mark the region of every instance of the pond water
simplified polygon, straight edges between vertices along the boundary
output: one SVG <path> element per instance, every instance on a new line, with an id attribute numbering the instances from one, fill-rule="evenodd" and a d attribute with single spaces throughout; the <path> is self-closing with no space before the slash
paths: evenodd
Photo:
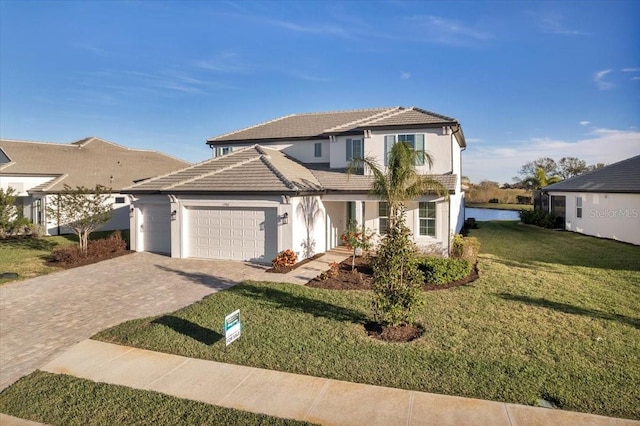
<path id="1" fill-rule="evenodd" d="M 499 220 L 510 221 L 519 220 L 519 211 L 509 210 L 491 209 L 481 208 L 477 208 L 465 207 L 465 218 L 474 218 L 478 221 L 486 221 Z"/>

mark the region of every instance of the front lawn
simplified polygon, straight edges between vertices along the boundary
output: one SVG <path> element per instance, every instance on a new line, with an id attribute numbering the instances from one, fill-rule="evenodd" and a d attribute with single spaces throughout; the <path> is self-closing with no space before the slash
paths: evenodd
<path id="1" fill-rule="evenodd" d="M 263 282 L 247 282 L 216 294 L 172 314 L 128 322 L 98 334 L 95 339 L 187 356 L 363 383 L 524 404 L 535 404 L 542 398 L 563 409 L 640 419 L 640 365 L 637 361 L 640 347 L 640 247 L 563 232 L 544 230 L 511 222 L 487 222 L 471 233 L 483 243 L 479 260 L 480 279 L 468 286 L 425 293 L 426 300 L 417 317 L 427 330 L 422 337 L 408 344 L 385 343 L 369 338 L 363 327 L 370 314 L 370 293 L 366 291 L 339 291 Z M 226 349 L 221 334 L 223 317 L 237 308 L 242 310 L 243 336 Z"/>
<path id="2" fill-rule="evenodd" d="M 75 425 L 226 425 L 305 425 L 310 423 L 294 421 L 206 404 L 201 402 L 186 400 L 154 392 L 135 389 L 122 386 L 94 382 L 65 375 L 60 375 L 37 371 L 22 379 L 0 394 L 0 411 L 17 417 L 50 424 Z"/>
<path id="3" fill-rule="evenodd" d="M 68 235 L 54 236 L 50 236 L 38 238 L 8 239 L 0 240 L 0 274 L 10 272 L 19 274 L 17 279 L 22 279 L 31 278 L 60 270 L 62 268 L 46 264 L 55 248 L 72 244 L 77 244 L 77 236 L 72 234 Z M 90 234 L 91 240 L 109 237 L 114 231 L 101 231 Z M 17 278 L 0 278 L 0 285 L 11 281 L 15 281 Z M 123 237 L 128 244 L 129 232 L 125 230 L 121 232 Z"/>

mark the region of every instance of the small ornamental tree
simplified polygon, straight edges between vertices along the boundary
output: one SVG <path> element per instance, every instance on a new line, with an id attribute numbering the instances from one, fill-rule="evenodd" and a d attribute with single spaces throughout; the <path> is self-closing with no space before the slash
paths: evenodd
<path id="1" fill-rule="evenodd" d="M 111 189 L 101 185 L 97 185 L 93 189 L 80 186 L 75 188 L 65 185 L 63 191 L 58 194 L 57 200 L 53 203 L 47 206 L 47 214 L 51 217 L 56 219 L 59 224 L 69 227 L 78 237 L 81 252 L 86 255 L 87 251 L 89 235 L 98 229 L 110 220 L 114 213 L 108 200 Z"/>
<path id="2" fill-rule="evenodd" d="M 373 246 L 372 238 L 376 234 L 371 230 L 363 226 L 360 228 L 355 221 L 351 220 L 348 225 L 347 230 L 341 235 L 341 239 L 347 248 L 352 250 L 352 271 L 355 271 L 355 260 L 358 249 L 365 251 L 369 251 Z"/>
<path id="3" fill-rule="evenodd" d="M 414 309 L 423 304 L 422 288 L 424 281 L 423 273 L 419 269 L 419 255 L 418 250 L 412 240 L 410 231 L 405 222 L 404 211 L 401 210 L 394 222 L 395 226 L 391 228 L 378 247 L 377 254 L 373 263 L 373 308 L 375 321 L 394 326 L 405 324 L 412 324 Z"/>
<path id="4" fill-rule="evenodd" d="M 11 227 L 16 218 L 16 208 L 14 204 L 17 197 L 15 191 L 12 187 L 8 187 L 6 191 L 0 187 L 0 230 L 8 231 Z"/>

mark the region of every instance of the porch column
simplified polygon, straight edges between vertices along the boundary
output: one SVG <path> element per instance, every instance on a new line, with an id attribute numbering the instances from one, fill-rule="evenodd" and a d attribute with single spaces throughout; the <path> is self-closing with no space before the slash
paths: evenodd
<path id="1" fill-rule="evenodd" d="M 358 201 L 354 201 L 355 207 L 355 219 L 358 226 L 361 227 L 364 225 L 364 219 L 363 214 L 364 210 L 363 205 L 363 201 L 356 200 Z"/>

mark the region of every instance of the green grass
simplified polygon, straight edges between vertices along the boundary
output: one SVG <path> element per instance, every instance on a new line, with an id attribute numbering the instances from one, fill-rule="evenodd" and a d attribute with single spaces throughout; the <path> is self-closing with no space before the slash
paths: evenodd
<path id="1" fill-rule="evenodd" d="M 533 210 L 533 206 L 524 204 L 515 204 L 493 203 L 481 203 L 465 202 L 465 207 L 476 208 L 498 209 L 505 210 L 513 210 L 517 211 L 524 210 Z"/>
<path id="2" fill-rule="evenodd" d="M 532 405 L 541 397 L 564 409 L 613 416 L 640 419 L 640 365 L 637 361 L 640 348 L 640 247 L 565 232 L 549 231 L 510 222 L 485 222 L 481 228 L 471 232 L 483 243 L 479 263 L 481 278 L 471 286 L 426 293 L 426 303 L 416 315 L 427 331 L 423 337 L 408 344 L 385 343 L 368 338 L 362 326 L 370 316 L 370 293 L 362 291 L 330 291 L 285 284 L 246 282 L 169 315 L 127 322 L 97 335 L 96 339 L 187 356 L 362 383 Z M 226 349 L 220 332 L 224 316 L 240 308 L 243 320 L 243 336 Z"/>
<path id="3" fill-rule="evenodd" d="M 16 239 L 0 240 L 0 273 L 9 272 L 13 272 L 18 274 L 18 279 L 22 279 L 31 278 L 60 270 L 60 268 L 47 265 L 47 260 L 56 247 L 77 243 L 77 239 L 76 235 L 51 236 L 31 239 Z M 99 231 L 91 234 L 91 239 L 107 238 L 114 231 Z M 129 231 L 122 231 L 123 238 L 129 243 Z M 11 281 L 15 281 L 15 279 L 0 279 L 0 285 Z"/>
<path id="4" fill-rule="evenodd" d="M 304 425 L 309 423 L 300 422 L 216 406 L 194 401 L 186 400 L 149 391 L 143 391 L 122 386 L 99 383 L 64 375 L 59 375 L 37 371 L 22 379 L 0 394 L 0 412 L 21 418 L 49 424 L 80 425 L 253 425 Z"/>

